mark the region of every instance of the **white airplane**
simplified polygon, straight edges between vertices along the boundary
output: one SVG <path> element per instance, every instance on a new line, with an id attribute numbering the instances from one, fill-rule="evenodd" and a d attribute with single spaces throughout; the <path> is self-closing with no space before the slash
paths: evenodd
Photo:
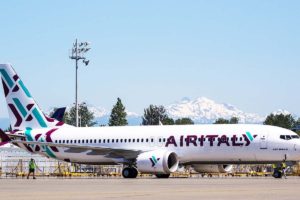
<path id="1" fill-rule="evenodd" d="M 159 178 L 166 178 L 180 166 L 191 166 L 198 172 L 227 172 L 231 170 L 233 164 L 267 164 L 280 163 L 284 161 L 293 163 L 300 160 L 300 140 L 298 135 L 289 130 L 272 126 L 239 124 L 235 125 L 212 125 L 142 126 L 102 127 L 74 127 L 46 116 L 41 110 L 26 87 L 10 64 L 0 64 L 0 69 L 12 130 L 6 133 L 0 132 L 1 144 L 11 143 L 30 152 L 68 162 L 87 164 L 124 164 L 122 174 L 124 178 L 137 178 L 138 172 L 154 174 Z M 282 177 L 279 172 L 275 170 L 274 177 Z"/>

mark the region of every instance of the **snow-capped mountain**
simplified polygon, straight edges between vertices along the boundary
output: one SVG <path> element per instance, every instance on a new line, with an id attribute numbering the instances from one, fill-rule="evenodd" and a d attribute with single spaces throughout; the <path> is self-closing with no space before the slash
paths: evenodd
<path id="1" fill-rule="evenodd" d="M 293 116 L 293 114 L 286 110 L 282 109 L 278 109 L 278 110 L 272 112 L 273 115 L 281 115 L 279 114 L 287 115 L 292 114 Z"/>
<path id="2" fill-rule="evenodd" d="M 223 103 L 218 103 L 212 100 L 205 97 L 199 97 L 199 98 L 192 100 L 185 98 L 178 102 L 171 104 L 165 106 L 167 112 L 170 117 L 176 119 L 180 118 L 187 117 L 191 118 L 194 122 L 198 124 L 211 123 L 215 122 L 216 119 L 221 118 L 229 119 L 232 117 L 238 117 L 240 123 L 261 123 L 264 121 L 265 117 L 259 115 L 254 113 L 246 113 L 232 105 Z M 105 110 L 104 108 L 95 107 L 88 105 L 89 109 L 93 111 L 95 115 L 96 121 L 100 124 L 107 124 L 109 119 L 110 111 Z M 127 111 L 127 118 L 129 125 L 138 125 L 142 123 L 142 116 L 134 112 Z"/>
<path id="3" fill-rule="evenodd" d="M 229 119 L 232 117 L 238 117 L 240 123 L 262 123 L 264 117 L 258 115 L 253 113 L 246 113 L 232 105 L 223 103 L 218 103 L 212 100 L 205 97 L 200 97 L 194 100 L 191 100 L 187 98 L 182 99 L 180 102 L 174 103 L 166 106 L 166 109 L 169 116 L 175 119 L 179 118 L 188 117 L 192 119 L 196 123 L 213 123 L 216 119 L 221 118 Z"/>

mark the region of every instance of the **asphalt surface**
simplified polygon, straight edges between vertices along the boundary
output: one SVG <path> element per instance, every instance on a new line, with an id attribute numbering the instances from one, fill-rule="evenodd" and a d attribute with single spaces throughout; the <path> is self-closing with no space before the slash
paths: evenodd
<path id="1" fill-rule="evenodd" d="M 263 199 L 282 200 L 286 199 L 291 200 L 295 199 L 300 200 L 300 177 L 290 177 L 287 179 L 279 179 L 260 177 L 254 178 L 228 177 L 226 178 L 173 178 L 167 179 L 145 178 L 132 179 L 112 178 L 87 179 L 77 178 L 68 179 L 52 178 L 40 178 L 35 180 L 19 179 L 0 179 L 0 199 L 7 200 L 13 199 L 14 200 L 18 199 L 27 200 L 41 199 L 45 200 L 52 199 L 62 199 L 66 200 L 70 199 L 74 200 L 79 199 L 136 199 L 176 200 L 179 199 L 220 199 L 224 200 L 229 199 Z"/>

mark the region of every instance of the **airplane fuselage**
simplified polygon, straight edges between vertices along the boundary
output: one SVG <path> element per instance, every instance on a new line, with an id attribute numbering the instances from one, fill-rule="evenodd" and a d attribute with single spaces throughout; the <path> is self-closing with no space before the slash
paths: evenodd
<path id="1" fill-rule="evenodd" d="M 211 164 L 260 163 L 271 163 L 285 161 L 295 161 L 300 160 L 300 139 L 296 137 L 296 134 L 288 130 L 276 127 L 259 125 L 239 125 L 196 125 L 174 126 L 143 126 L 111 127 L 77 128 L 73 127 L 46 129 L 28 130 L 18 134 L 25 134 L 27 140 L 31 141 L 50 142 L 58 144 L 94 146 L 141 151 L 149 151 L 158 149 L 171 151 L 176 153 L 181 164 L 202 164 L 207 163 Z M 67 147 L 48 147 L 34 144 L 28 145 L 20 144 L 19 146 L 30 151 L 61 160 L 78 163 L 103 164 L 122 163 L 127 161 L 116 158 L 108 157 L 102 152 L 95 150 L 72 151 Z M 294 138 L 288 139 L 283 139 L 279 137 L 283 135 L 294 136 Z"/>

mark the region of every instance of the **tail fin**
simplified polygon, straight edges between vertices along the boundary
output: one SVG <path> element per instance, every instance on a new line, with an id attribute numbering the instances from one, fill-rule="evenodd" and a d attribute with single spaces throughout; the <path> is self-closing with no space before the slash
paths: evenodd
<path id="1" fill-rule="evenodd" d="M 35 129 L 36 128 L 47 128 L 64 125 L 63 123 L 51 118 L 47 117 L 41 110 L 22 81 L 16 73 L 10 64 L 0 64 L 0 72 L 2 76 L 2 80 L 4 92 L 6 98 L 10 120 L 11 125 L 13 130 L 17 129 L 22 130 L 29 128 Z"/>

